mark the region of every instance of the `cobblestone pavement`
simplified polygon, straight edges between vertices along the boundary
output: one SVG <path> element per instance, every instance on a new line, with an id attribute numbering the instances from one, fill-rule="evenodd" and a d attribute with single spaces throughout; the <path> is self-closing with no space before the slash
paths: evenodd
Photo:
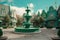
<path id="1" fill-rule="evenodd" d="M 24 33 L 26 34 L 22 33 L 18 33 L 20 34 L 14 33 L 14 29 L 13 28 L 9 28 L 7 29 L 3 29 L 4 35 L 2 36 L 7 36 L 8 38 L 8 40 L 51 40 L 51 37 L 58 36 L 56 35 L 57 31 L 56 29 L 51 29 L 41 28 L 41 32 L 39 33 L 26 33 L 28 34 Z"/>

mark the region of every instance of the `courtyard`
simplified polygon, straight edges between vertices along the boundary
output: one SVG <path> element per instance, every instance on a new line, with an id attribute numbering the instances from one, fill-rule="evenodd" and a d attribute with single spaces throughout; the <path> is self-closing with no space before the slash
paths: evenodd
<path id="1" fill-rule="evenodd" d="M 41 28 L 41 30 L 40 28 L 41 32 L 35 33 L 16 33 L 14 32 L 14 28 L 6 28 L 8 29 L 3 29 L 3 34 L 4 32 L 3 36 L 7 36 L 9 38 L 6 40 L 53 40 L 50 38 L 55 37 L 57 36 L 57 29 L 54 28 L 52 29 Z"/>

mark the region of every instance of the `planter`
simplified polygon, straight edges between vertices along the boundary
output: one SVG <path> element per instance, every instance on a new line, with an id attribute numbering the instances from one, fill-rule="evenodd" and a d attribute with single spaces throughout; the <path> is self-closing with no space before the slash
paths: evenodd
<path id="1" fill-rule="evenodd" d="M 57 35 L 60 37 L 60 30 L 59 28 Z"/>
<path id="2" fill-rule="evenodd" d="M 56 27 L 56 29 L 60 29 L 60 27 Z"/>

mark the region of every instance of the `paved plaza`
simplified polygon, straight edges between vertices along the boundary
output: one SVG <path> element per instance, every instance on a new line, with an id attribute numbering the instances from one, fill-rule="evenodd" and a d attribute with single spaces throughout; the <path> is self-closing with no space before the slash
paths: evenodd
<path id="1" fill-rule="evenodd" d="M 41 28 L 41 32 L 39 33 L 17 33 L 19 34 L 15 33 L 13 28 L 6 28 L 8 29 L 3 29 L 4 35 L 2 36 L 7 36 L 8 38 L 8 40 L 51 40 L 51 37 L 58 36 L 56 35 L 57 31 L 56 29 L 51 29 Z"/>

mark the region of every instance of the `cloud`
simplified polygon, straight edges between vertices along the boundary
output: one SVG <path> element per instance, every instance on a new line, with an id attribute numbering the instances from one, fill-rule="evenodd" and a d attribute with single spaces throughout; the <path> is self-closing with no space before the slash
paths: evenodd
<path id="1" fill-rule="evenodd" d="M 12 5 L 11 10 L 16 10 L 14 12 L 15 16 L 16 14 L 21 16 L 25 13 L 27 12 L 25 10 L 27 9 L 24 7 L 19 7 L 21 8 L 13 6 Z"/>
<path id="2" fill-rule="evenodd" d="M 33 3 L 29 3 L 31 4 L 28 4 L 28 7 L 32 9 L 34 8 L 34 4 Z"/>
<path id="3" fill-rule="evenodd" d="M 29 13 L 31 16 L 34 12 L 34 4 L 33 3 L 29 3 L 28 6 L 30 10 L 30 13 Z"/>

